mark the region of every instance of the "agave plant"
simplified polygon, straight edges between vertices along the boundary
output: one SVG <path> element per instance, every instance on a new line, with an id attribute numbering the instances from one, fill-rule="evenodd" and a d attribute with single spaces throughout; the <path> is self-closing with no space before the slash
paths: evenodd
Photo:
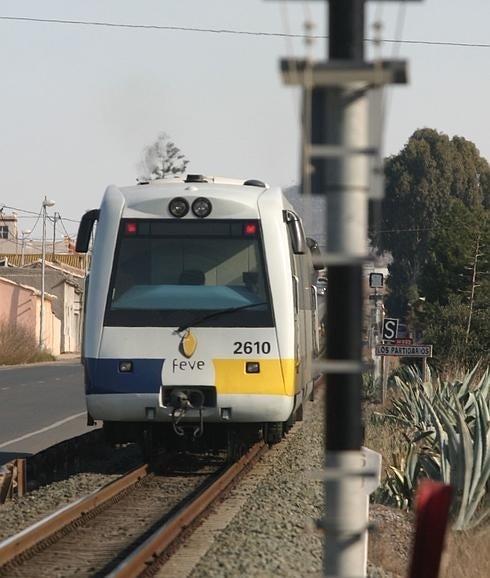
<path id="1" fill-rule="evenodd" d="M 417 484 L 421 470 L 417 448 L 416 444 L 412 443 L 408 447 L 407 454 L 400 460 L 399 467 L 389 466 L 385 479 L 375 496 L 376 501 L 405 510 L 411 509 Z"/>
<path id="2" fill-rule="evenodd" d="M 384 489 L 386 499 L 401 506 L 406 505 L 408 493 L 413 491 L 414 481 L 409 476 L 422 476 L 440 480 L 453 486 L 454 490 L 452 513 L 455 529 L 468 529 L 490 517 L 489 489 L 490 481 L 490 370 L 486 370 L 482 377 L 478 379 L 478 366 L 466 374 L 462 380 L 441 382 L 438 378 L 425 383 L 416 369 L 405 370 L 404 380 L 399 377 L 394 379 L 399 395 L 393 402 L 392 412 L 386 416 L 404 424 L 418 432 L 411 441 L 403 469 L 393 468 L 387 477 Z M 422 439 L 425 444 L 418 444 Z"/>
<path id="3" fill-rule="evenodd" d="M 437 477 L 454 488 L 454 497 L 452 508 L 455 529 L 464 530 L 476 526 L 490 516 L 487 488 L 490 478 L 490 424 L 488 394 L 485 400 L 480 389 L 475 393 L 470 393 L 472 413 L 474 417 L 472 427 L 468 425 L 467 413 L 455 395 L 452 404 L 440 400 L 436 406 L 430 407 L 437 438 L 438 457 L 427 455 L 421 461 L 421 467 L 429 477 Z"/>

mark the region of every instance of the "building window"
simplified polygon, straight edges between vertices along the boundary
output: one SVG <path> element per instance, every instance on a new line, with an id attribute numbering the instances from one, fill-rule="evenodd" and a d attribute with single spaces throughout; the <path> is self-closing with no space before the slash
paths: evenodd
<path id="1" fill-rule="evenodd" d="M 4 226 L 0 225 L 0 239 L 8 239 L 8 233 L 9 231 L 8 226 Z"/>

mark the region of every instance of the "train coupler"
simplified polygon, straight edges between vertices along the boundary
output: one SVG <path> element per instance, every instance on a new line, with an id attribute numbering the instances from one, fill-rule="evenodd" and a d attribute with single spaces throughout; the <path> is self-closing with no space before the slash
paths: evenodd
<path id="1" fill-rule="evenodd" d="M 199 413 L 199 424 L 193 428 L 193 438 L 196 439 L 202 437 L 204 429 L 203 413 L 202 409 L 204 404 L 204 396 L 202 392 L 198 390 L 189 391 L 189 392 L 182 390 L 173 390 L 170 399 L 170 404 L 173 408 L 171 415 L 172 419 L 172 426 L 174 431 L 178 436 L 183 437 L 185 434 L 185 430 L 181 423 L 188 410 L 197 409 Z"/>

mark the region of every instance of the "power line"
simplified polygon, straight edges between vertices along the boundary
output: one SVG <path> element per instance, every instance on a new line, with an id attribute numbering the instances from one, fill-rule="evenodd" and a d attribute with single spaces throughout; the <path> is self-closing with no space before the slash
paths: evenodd
<path id="1" fill-rule="evenodd" d="M 32 215 L 35 217 L 29 217 L 21 215 L 20 217 L 23 218 L 37 218 L 39 214 L 40 213 L 7 205 L 2 203 L 0 209 L 1 211 L 5 208 L 10 210 L 28 214 L 28 215 Z M 79 224 L 81 220 L 72 219 L 64 217 L 63 218 L 64 220 L 70 222 Z"/>
<path id="2" fill-rule="evenodd" d="M 65 235 L 71 239 L 73 236 L 69 234 L 65 226 L 63 218 L 59 214 L 59 221 L 61 224 L 64 231 Z"/>
<path id="3" fill-rule="evenodd" d="M 14 207 L 7 205 L 2 203 L 1 209 L 3 210 L 4 208 L 15 211 L 26 213 L 31 215 L 35 215 L 37 217 L 39 213 L 37 212 L 27 210 Z"/>
<path id="4" fill-rule="evenodd" d="M 134 24 L 128 24 L 103 21 L 87 21 L 56 19 L 48 19 L 28 17 L 0 16 L 0 20 L 6 21 L 27 22 L 74 25 L 83 26 L 117 28 L 147 30 L 194 32 L 203 33 L 235 35 L 289 38 L 302 38 L 329 39 L 328 35 L 309 35 L 301 33 L 288 33 L 261 31 L 256 31 L 229 29 L 221 29 L 181 26 Z M 475 48 L 490 48 L 490 43 L 458 42 L 450 41 L 408 40 L 364 38 L 365 42 L 381 42 L 397 44 L 427 45 L 438 46 L 468 47 Z"/>

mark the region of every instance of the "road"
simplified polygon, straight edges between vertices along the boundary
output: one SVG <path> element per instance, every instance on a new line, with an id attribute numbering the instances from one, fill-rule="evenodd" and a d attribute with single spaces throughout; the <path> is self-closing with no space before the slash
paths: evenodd
<path id="1" fill-rule="evenodd" d="M 53 444 L 88 431 L 86 422 L 82 367 L 79 360 L 65 360 L 56 362 L 0 368 L 0 464 L 19 456 L 35 453 Z"/>

